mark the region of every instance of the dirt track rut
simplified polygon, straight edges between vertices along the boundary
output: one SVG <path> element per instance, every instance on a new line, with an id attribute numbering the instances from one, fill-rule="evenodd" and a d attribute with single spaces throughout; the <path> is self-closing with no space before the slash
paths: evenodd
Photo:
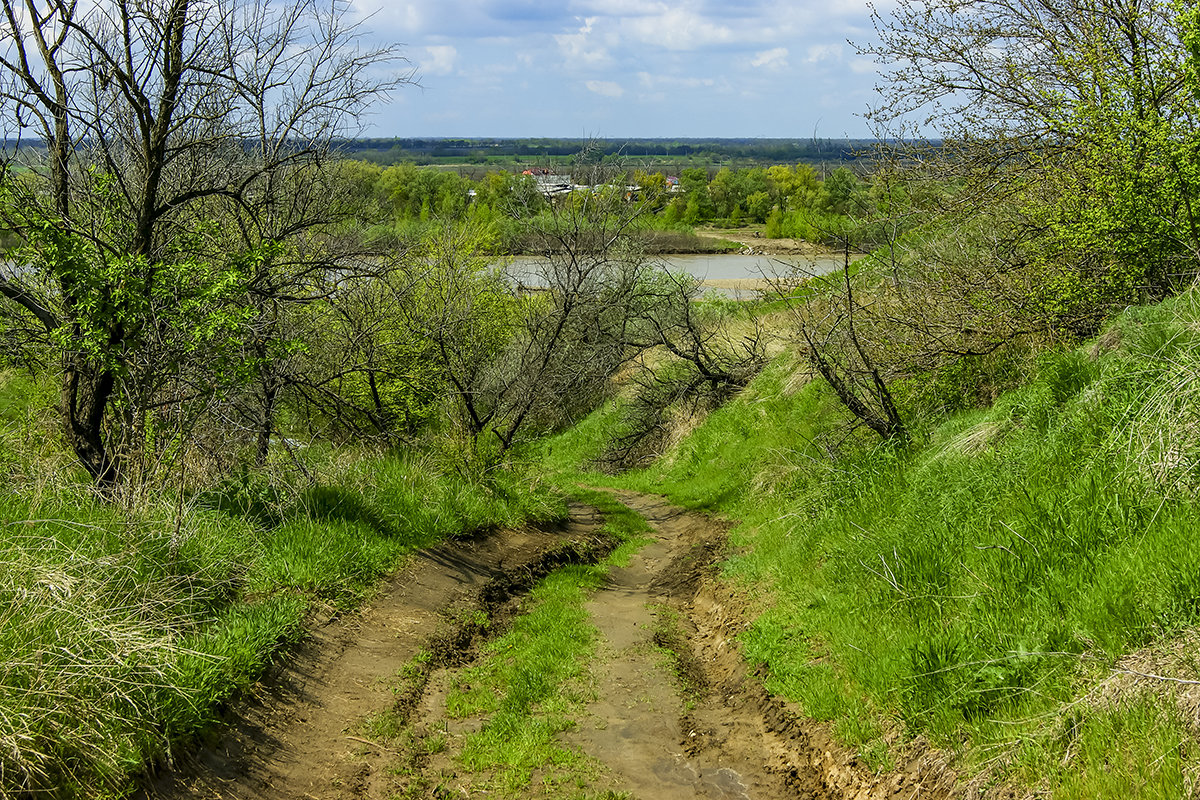
<path id="1" fill-rule="evenodd" d="M 592 667 L 596 698 L 563 740 L 604 766 L 592 791 L 609 790 L 645 800 L 949 797 L 952 777 L 926 755 L 917 754 L 891 776 L 868 775 L 821 727 L 806 721 L 785 703 L 767 694 L 741 658 L 735 638 L 745 625 L 739 601 L 711 577 L 713 565 L 725 550 L 725 526 L 651 496 L 618 492 L 616 497 L 650 521 L 655 537 L 625 567 L 616 567 L 586 606 L 601 640 Z M 470 621 L 482 607 L 499 627 L 516 609 L 515 597 L 560 563 L 601 559 L 606 551 L 597 513 L 577 505 L 563 530 L 499 531 L 473 541 L 450 543 L 416 556 L 361 613 L 321 626 L 231 717 L 227 734 L 157 778 L 143 794 L 153 800 L 190 798 L 267 799 L 388 798 L 398 796 L 477 797 L 472 777 L 452 765 L 452 750 L 435 758 L 413 758 L 356 734 L 369 714 L 404 706 L 420 727 L 446 726 L 432 673 L 471 661 L 483 630 Z M 431 669 L 397 696 L 396 677 L 422 648 L 435 654 Z M 439 770 L 437 781 L 412 781 L 422 771 Z M 528 796 L 545 796 L 532 784 Z"/>

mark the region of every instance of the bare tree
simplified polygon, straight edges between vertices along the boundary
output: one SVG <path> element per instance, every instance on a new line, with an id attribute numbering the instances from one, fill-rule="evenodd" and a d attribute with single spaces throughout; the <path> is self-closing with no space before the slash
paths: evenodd
<path id="1" fill-rule="evenodd" d="M 594 163 L 585 151 L 572 174 L 573 191 L 548 203 L 537 196 L 538 214 L 522 206 L 508 211 L 528 224 L 541 255 L 504 268 L 493 267 L 469 232 L 451 228 L 430 240 L 414 258 L 411 268 L 419 284 L 409 305 L 409 324 L 429 341 L 468 437 L 477 445 L 485 444 L 502 455 L 532 432 L 543 432 L 580 417 L 608 395 L 610 378 L 632 351 L 625 338 L 646 275 L 655 268 L 630 236 L 649 207 L 645 198 L 631 198 L 623 172 Z"/>
<path id="2" fill-rule="evenodd" d="M 799 337 L 803 340 L 803 350 L 815 371 L 820 374 L 855 420 L 875 432 L 882 440 L 908 444 L 911 435 L 888 385 L 908 364 L 893 351 L 883 358 L 879 356 L 888 351 L 888 337 L 879 324 L 881 320 L 872 307 L 877 300 L 864 302 L 852 279 L 850 246 L 848 238 L 843 247 L 843 268 L 829 279 L 818 294 L 793 305 Z"/>
<path id="3" fill-rule="evenodd" d="M 673 274 L 663 269 L 644 277 L 624 339 L 631 352 L 629 378 L 634 390 L 623 411 L 624 430 L 614 439 L 601 460 L 619 469 L 634 466 L 660 455 L 670 433 L 671 413 L 697 414 L 717 409 L 749 384 L 767 363 L 766 336 L 753 310 L 745 303 L 731 301 L 727 304 L 700 301 L 700 280 L 690 275 Z"/>
<path id="4" fill-rule="evenodd" d="M 881 156 L 872 177 L 871 194 L 887 200 L 862 205 L 838 235 L 844 248 L 841 268 L 825 276 L 808 273 L 802 267 L 775 286 L 778 295 L 789 302 L 795 317 L 798 348 L 855 419 L 885 440 L 905 442 L 911 438 L 911 414 L 935 409 L 911 402 L 944 367 L 984 359 L 1019 342 L 1068 340 L 1094 330 L 1105 310 L 1093 302 L 1073 302 L 1057 290 L 1054 260 L 1035 261 L 1040 232 L 1025 224 L 1010 197 L 973 198 L 974 215 L 963 215 L 946 196 L 946 183 L 921 175 L 922 163 L 893 163 Z M 862 230 L 879 246 L 852 262 L 851 253 Z"/>
<path id="5" fill-rule="evenodd" d="M 1182 113 L 1189 94 L 1185 80 L 1186 58 L 1176 5 L 1146 0 L 926 0 L 900 3 L 885 15 L 875 12 L 876 42 L 861 49 L 886 67 L 883 103 L 873 111 L 873 118 L 887 122 L 916 117 L 952 139 L 987 141 L 996 146 L 1055 148 L 1106 142 L 1103 127 L 1079 125 L 1079 109 L 1104 108 L 1116 103 L 1128 105 L 1136 118 Z"/>
<path id="6" fill-rule="evenodd" d="M 226 334 L 269 317 L 273 303 L 327 295 L 344 263 L 341 252 L 317 235 L 330 218 L 329 188 L 319 181 L 335 137 L 350 133 L 368 106 L 411 76 L 382 71 L 398 58 L 394 47 L 363 48 L 343 2 L 252 0 L 100 0 L 5 0 L 0 25 L 0 108 L 12 133 L 40 137 L 7 149 L 0 214 L 26 244 L 0 273 L 0 294 L 38 324 L 62 354 L 62 414 L 69 444 L 97 485 L 111 488 L 122 480 L 124 454 L 114 445 L 123 423 L 138 417 L 175 366 L 134 357 L 145 346 L 171 344 L 174 359 L 217 347 Z"/>

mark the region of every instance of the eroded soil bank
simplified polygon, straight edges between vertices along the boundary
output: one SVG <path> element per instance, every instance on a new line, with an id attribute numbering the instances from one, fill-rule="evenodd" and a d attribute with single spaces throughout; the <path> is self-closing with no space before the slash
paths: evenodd
<path id="1" fill-rule="evenodd" d="M 448 544 L 415 557 L 361 613 L 323 626 L 232 717 L 227 735 L 158 778 L 146 791 L 147 798 L 363 798 L 492 796 L 496 785 L 462 766 L 459 744 L 481 723 L 451 718 L 444 701 L 458 671 L 476 657 L 480 641 L 505 627 L 505 620 L 519 612 L 520 595 L 557 565 L 602 560 L 611 546 L 599 532 L 602 521 L 591 508 L 574 506 L 569 524 L 559 531 L 499 531 L 476 540 Z M 767 694 L 741 657 L 736 638 L 746 624 L 740 600 L 715 579 L 714 567 L 725 549 L 725 526 L 650 496 L 618 492 L 618 499 L 644 516 L 653 528 L 652 540 L 623 565 L 609 567 L 608 578 L 585 605 L 599 636 L 590 668 L 590 700 L 559 739 L 581 755 L 586 768 L 576 770 L 574 796 L 658 800 L 694 798 L 830 798 L 953 797 L 954 779 L 933 753 L 917 753 L 886 777 L 871 774 L 820 725 L 806 720 L 787 704 Z M 399 715 L 407 735 L 381 743 L 362 733 L 365 720 L 384 712 Z M 514 796 L 560 796 L 536 777 Z"/>

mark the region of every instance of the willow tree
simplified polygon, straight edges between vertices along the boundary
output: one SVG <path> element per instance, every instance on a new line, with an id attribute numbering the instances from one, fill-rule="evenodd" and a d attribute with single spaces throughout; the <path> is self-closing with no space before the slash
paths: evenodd
<path id="1" fill-rule="evenodd" d="M 365 48 L 342 0 L 95 0 L 4 0 L 0 28 L 0 112 L 7 124 L 0 202 L 3 224 L 23 242 L 0 270 L 0 295 L 55 354 L 61 365 L 61 407 L 67 441 L 95 483 L 108 488 L 121 482 L 131 423 L 156 386 L 180 378 L 179 359 L 202 352 L 209 367 L 236 331 L 267 325 L 276 303 L 323 294 L 342 266 L 338 252 L 311 235 L 331 218 L 330 190 L 318 180 L 335 138 L 353 132 L 363 111 L 408 77 L 386 67 L 399 57 L 394 47 Z"/>

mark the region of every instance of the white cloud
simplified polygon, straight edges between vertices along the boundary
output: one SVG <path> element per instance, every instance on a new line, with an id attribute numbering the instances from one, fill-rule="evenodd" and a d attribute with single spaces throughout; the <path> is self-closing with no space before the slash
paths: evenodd
<path id="1" fill-rule="evenodd" d="M 610 81 L 589 80 L 585 84 L 586 88 L 592 92 L 606 97 L 619 98 L 624 95 L 624 89 L 617 83 Z"/>
<path id="2" fill-rule="evenodd" d="M 789 52 L 787 48 L 783 47 L 778 47 L 756 53 L 750 63 L 752 67 L 766 69 L 770 71 L 778 71 L 788 67 L 788 63 L 787 59 Z"/>
<path id="3" fill-rule="evenodd" d="M 393 3 L 386 0 L 355 0 L 351 5 L 351 16 L 374 30 L 382 29 L 400 31 L 407 33 L 422 32 L 430 22 L 427 12 L 428 8 L 423 3 Z"/>
<path id="4" fill-rule="evenodd" d="M 733 32 L 728 26 L 715 24 L 702 16 L 684 8 L 670 8 L 659 14 L 634 18 L 627 18 L 621 21 L 621 31 L 641 42 L 677 51 L 687 51 L 700 49 L 710 45 L 731 42 L 734 38 Z"/>
<path id="5" fill-rule="evenodd" d="M 879 65 L 875 62 L 868 59 L 851 59 L 848 64 L 851 71 L 857 74 L 866 74 L 878 71 Z"/>
<path id="6" fill-rule="evenodd" d="M 424 55 L 419 62 L 419 71 L 424 74 L 435 75 L 447 75 L 452 73 L 457 59 L 458 53 L 456 48 L 449 45 L 437 45 L 424 48 Z"/>
<path id="7" fill-rule="evenodd" d="M 568 65 L 602 66 L 610 61 L 609 53 L 605 47 L 592 42 L 596 17 L 588 17 L 576 33 L 568 34 L 559 34 L 554 37 Z"/>
<path id="8" fill-rule="evenodd" d="M 840 44 L 820 44 L 811 46 L 807 50 L 807 54 L 805 59 L 806 63 L 814 64 L 824 61 L 839 61 L 842 59 L 843 49 Z"/>
<path id="9" fill-rule="evenodd" d="M 873 8 L 884 16 L 899 4 L 898 0 L 882 0 L 873 3 L 862 0 L 832 0 L 827 7 L 831 13 L 841 16 L 868 16 Z"/>
<path id="10" fill-rule="evenodd" d="M 647 2 L 643 0 L 577 0 L 571 3 L 571 8 L 577 12 L 586 15 L 616 17 L 639 16 L 661 14 L 668 10 L 668 5 L 663 2 Z"/>

